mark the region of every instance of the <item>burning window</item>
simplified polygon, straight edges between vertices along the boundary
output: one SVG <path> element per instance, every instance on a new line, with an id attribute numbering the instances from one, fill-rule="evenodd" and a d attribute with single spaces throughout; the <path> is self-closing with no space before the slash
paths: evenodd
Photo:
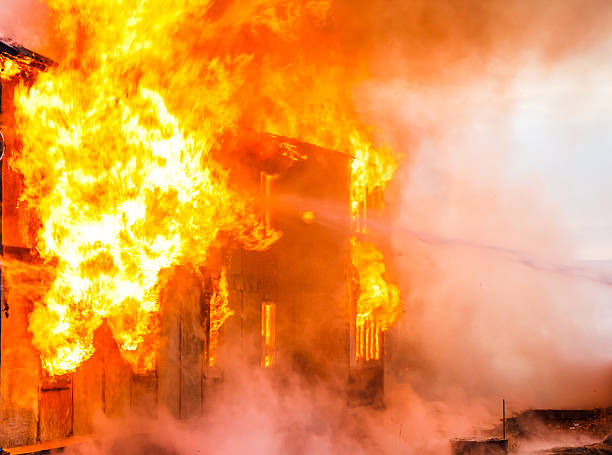
<path id="1" fill-rule="evenodd" d="M 363 315 L 358 315 L 356 319 L 356 356 L 357 360 L 363 360 L 367 361 L 372 360 L 379 360 L 381 356 L 382 340 L 382 329 L 376 318 Z"/>
<path id="2" fill-rule="evenodd" d="M 380 360 L 382 350 L 383 332 L 387 330 L 400 318 L 402 311 L 402 304 L 398 286 L 388 281 L 386 275 L 386 268 L 383 254 L 371 243 L 353 237 L 351 241 L 351 250 L 355 287 L 354 313 L 355 333 L 355 356 L 358 361 Z"/>
<path id="3" fill-rule="evenodd" d="M 276 303 L 264 302 L 262 305 L 262 351 L 261 366 L 265 368 L 271 367 L 274 363 L 275 359 L 276 320 Z"/>

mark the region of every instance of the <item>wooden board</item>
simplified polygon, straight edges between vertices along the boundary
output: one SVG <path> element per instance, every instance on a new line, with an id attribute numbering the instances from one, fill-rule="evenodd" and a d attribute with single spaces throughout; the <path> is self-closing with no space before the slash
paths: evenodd
<path id="1" fill-rule="evenodd" d="M 94 343 L 96 350 L 92 357 L 85 362 L 77 369 L 73 375 L 73 431 L 74 435 L 86 435 L 93 432 L 93 420 L 96 414 L 102 413 L 104 409 L 104 369 L 103 336 L 99 329 L 94 336 Z"/>
<path id="2" fill-rule="evenodd" d="M 132 369 L 126 361 L 122 358 L 116 343 L 112 336 L 110 331 L 104 323 L 102 327 L 103 331 L 102 333 L 103 339 L 102 348 L 104 352 L 104 413 L 109 417 L 114 418 L 126 415 L 129 411 L 131 404 Z"/>
<path id="3" fill-rule="evenodd" d="M 72 432 L 72 388 L 70 386 L 51 389 L 42 389 L 40 395 L 39 441 L 46 441 L 68 437 Z"/>
<path id="4" fill-rule="evenodd" d="M 156 415 L 157 407 L 157 379 L 156 372 L 150 372 L 152 373 L 137 375 L 133 375 L 131 389 L 131 410 L 139 415 L 154 416 Z"/>
<path id="5" fill-rule="evenodd" d="M 202 408 L 202 381 L 203 363 L 205 359 L 204 347 L 205 343 L 204 317 L 202 309 L 203 302 L 201 286 L 201 282 L 191 275 L 183 276 L 179 285 L 183 287 L 184 291 L 180 304 L 181 308 L 180 321 L 181 326 L 180 349 L 181 367 L 180 394 L 181 398 L 180 415 L 182 419 L 200 415 Z"/>
<path id="6" fill-rule="evenodd" d="M 174 274 L 169 280 L 161 296 L 162 306 L 160 350 L 158 364 L 158 403 L 175 418 L 180 418 L 180 348 L 181 344 L 180 337 L 180 305 L 175 304 L 179 297 L 176 286 L 178 279 Z"/>

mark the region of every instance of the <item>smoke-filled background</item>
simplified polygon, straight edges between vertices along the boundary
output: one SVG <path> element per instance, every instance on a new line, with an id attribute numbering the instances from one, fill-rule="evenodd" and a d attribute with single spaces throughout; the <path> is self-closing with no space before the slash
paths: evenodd
<path id="1" fill-rule="evenodd" d="M 392 216 L 392 238 L 407 311 L 401 324 L 410 365 L 406 373 L 419 392 L 438 398 L 458 393 L 476 397 L 506 397 L 514 408 L 604 406 L 612 402 L 612 240 L 612 219 L 609 208 L 612 186 L 609 180 L 612 112 L 608 102 L 612 69 L 606 58 L 612 49 L 609 27 L 611 5 L 606 2 L 513 2 L 511 7 L 495 2 L 437 2 L 435 8 L 424 2 L 410 2 L 392 12 L 383 26 L 385 41 L 372 56 L 375 77 L 354 91 L 359 111 L 378 128 L 379 136 L 406 157 L 387 193 Z"/>
<path id="2" fill-rule="evenodd" d="M 499 399 L 506 397 L 511 408 L 609 406 L 612 402 L 612 186 L 609 176 L 612 166 L 611 99 L 612 5 L 608 0 L 513 1 L 362 1 L 334 1 L 325 19 L 309 26 L 316 28 L 316 46 L 310 29 L 289 38 L 305 58 L 325 55 L 325 41 L 333 42 L 333 62 L 343 68 L 356 112 L 381 144 L 387 144 L 401 156 L 400 166 L 386 193 L 390 222 L 377 227 L 382 236 L 391 234 L 394 256 L 389 258 L 405 302 L 393 366 L 403 369 L 392 374 L 402 386 L 388 392 L 387 411 L 346 410 L 338 399 L 293 383 L 280 397 L 264 378 L 250 386 L 228 384 L 222 402 L 212 405 L 204 434 L 163 420 L 163 444 L 181 453 L 196 453 L 192 447 L 216 447 L 220 453 L 331 453 L 405 450 L 438 453 L 448 436 L 468 433 L 477 425 L 494 418 Z M 59 61 L 64 51 L 52 31 L 54 18 L 40 1 L 1 0 L 0 5 L 0 32 Z M 121 440 L 120 430 L 100 425 L 108 441 Z M 145 424 L 145 434 L 159 434 L 157 423 Z M 236 6 L 238 2 L 218 1 L 216 11 Z M 98 452 L 111 453 L 103 443 Z"/>

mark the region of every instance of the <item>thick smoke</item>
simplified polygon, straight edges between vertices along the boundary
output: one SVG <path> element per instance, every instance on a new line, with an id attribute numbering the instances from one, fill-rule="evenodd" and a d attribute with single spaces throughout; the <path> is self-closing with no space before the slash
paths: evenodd
<path id="1" fill-rule="evenodd" d="M 447 402 L 426 403 L 415 394 L 407 390 L 398 397 L 398 404 L 393 403 L 384 411 L 361 407 L 347 407 L 343 398 L 330 393 L 328 387 L 307 385 L 295 377 L 279 385 L 264 373 L 225 382 L 222 393 L 209 394 L 206 413 L 203 417 L 185 421 L 177 421 L 161 410 L 155 419 L 133 415 L 120 423 L 100 417 L 96 424 L 97 430 L 92 441 L 76 445 L 66 452 L 71 455 L 99 455 L 112 453 L 119 455 L 162 454 L 177 455 L 221 453 L 234 454 L 252 453 L 265 455 L 288 454 L 315 454 L 327 455 L 349 453 L 361 454 L 384 453 L 431 454 L 446 453 L 448 446 L 448 436 L 472 431 L 472 424 L 477 416 L 484 420 L 489 415 L 481 406 L 465 403 L 456 407 Z"/>
<path id="2" fill-rule="evenodd" d="M 496 398 L 506 397 L 514 411 L 527 407 L 608 406 L 612 401 L 612 338 L 610 334 L 610 271 L 579 262 L 580 246 L 568 218 L 579 211 L 549 183 L 556 169 L 541 168 L 551 162 L 541 158 L 550 153 L 563 163 L 569 153 L 592 157 L 583 147 L 605 147 L 606 139 L 584 141 L 585 133 L 605 135 L 594 115 L 608 113 L 600 109 L 595 96 L 568 98 L 583 77 L 595 81 L 594 73 L 612 74 L 610 66 L 601 66 L 599 58 L 611 43 L 608 29 L 611 7 L 599 2 L 557 2 L 553 11 L 543 1 L 527 8 L 498 9 L 493 3 L 479 2 L 483 9 L 461 8 L 456 2 L 440 7 L 417 9 L 429 20 L 402 31 L 423 39 L 393 41 L 375 57 L 376 76 L 356 90 L 357 105 L 366 121 L 377 126 L 379 137 L 404 154 L 404 162 L 387 194 L 391 211 L 397 271 L 407 304 L 402 326 L 404 364 L 411 382 L 422 395 L 439 398 L 461 393 L 497 404 Z M 549 112 L 548 131 L 529 130 L 529 137 L 517 126 L 526 123 L 525 106 Z M 574 144 L 575 150 L 550 150 L 543 154 L 532 144 L 548 134 L 557 134 Z M 580 192 L 590 185 L 588 174 L 574 191 Z M 600 82 L 591 87 L 605 97 L 606 85 Z M 548 89 L 546 81 L 565 87 L 562 92 Z M 573 111 L 570 103 L 577 103 L 582 111 Z M 586 118 L 593 122 L 589 127 L 582 124 Z M 533 77 L 525 83 L 525 72 Z M 555 133 L 554 126 L 566 128 Z"/>

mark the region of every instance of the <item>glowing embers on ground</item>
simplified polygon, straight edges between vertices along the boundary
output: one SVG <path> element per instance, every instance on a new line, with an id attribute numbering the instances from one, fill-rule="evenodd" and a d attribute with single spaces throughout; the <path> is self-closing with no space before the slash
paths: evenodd
<path id="1" fill-rule="evenodd" d="M 387 331 L 402 315 L 402 303 L 398 286 L 388 282 L 385 277 L 386 269 L 383 254 L 372 244 L 353 237 L 351 241 L 351 251 L 353 268 L 358 286 L 358 294 L 355 305 L 356 321 L 355 333 L 356 355 L 357 360 L 376 360 L 380 359 L 382 347 L 382 332 Z"/>
<path id="2" fill-rule="evenodd" d="M 219 332 L 226 319 L 235 313 L 229 307 L 228 287 L 226 267 L 222 267 L 218 287 L 210 301 L 210 320 L 209 343 L 209 350 L 208 354 L 209 362 L 209 366 L 214 366 L 216 362 L 217 347 L 219 342 Z"/>

